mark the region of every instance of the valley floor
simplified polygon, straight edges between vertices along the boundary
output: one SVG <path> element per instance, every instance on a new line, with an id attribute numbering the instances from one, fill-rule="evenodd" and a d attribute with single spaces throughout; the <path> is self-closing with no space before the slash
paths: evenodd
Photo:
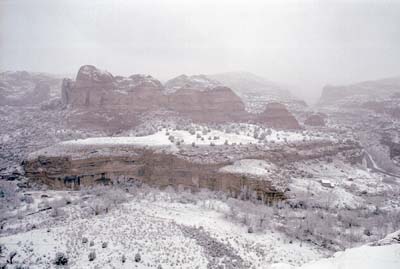
<path id="1" fill-rule="evenodd" d="M 58 214 L 53 211 L 45 211 L 24 217 L 16 218 L 4 226 L 10 235 L 3 235 L 0 240 L 8 252 L 16 251 L 15 263 L 27 265 L 31 268 L 52 268 L 57 251 L 67 255 L 71 268 L 220 268 L 254 268 L 266 268 L 273 263 L 285 263 L 298 266 L 312 260 L 327 256 L 329 252 L 321 250 L 316 246 L 291 240 L 281 233 L 269 231 L 249 233 L 246 225 L 235 223 L 228 219 L 225 211 L 229 209 L 225 203 L 217 200 L 192 201 L 172 199 L 168 192 L 159 192 L 137 197 L 130 196 L 126 202 L 119 204 L 107 213 L 95 215 L 85 215 L 85 206 L 72 200 L 71 204 L 59 209 Z M 90 198 L 80 197 L 80 193 L 52 192 L 53 202 L 67 195 L 80 200 Z M 89 261 L 88 254 L 93 251 L 97 254 L 93 261 Z M 42 193 L 32 193 L 32 196 L 43 200 Z M 141 257 L 141 262 L 135 262 L 135 256 L 138 252 Z M 127 260 L 122 263 L 123 255 Z M 108 244 L 104 249 L 102 243 Z M 33 211 L 38 210 L 33 206 Z"/>
<path id="2" fill-rule="evenodd" d="M 68 258 L 68 268 L 280 268 L 351 268 L 368 268 L 363 266 L 370 263 L 373 269 L 382 265 L 386 268 L 399 268 L 400 260 L 400 244 L 396 244 L 377 247 L 365 246 L 336 254 L 333 258 L 321 259 L 332 255 L 332 252 L 311 243 L 305 243 L 288 237 L 275 229 L 252 231 L 247 224 L 237 222 L 230 218 L 232 213 L 227 201 L 212 198 L 209 192 L 193 196 L 187 193 L 178 195 L 170 190 L 162 191 L 147 189 L 126 193 L 120 190 L 111 190 L 105 195 L 106 188 L 93 191 L 72 192 L 60 191 L 34 191 L 29 193 L 33 199 L 30 204 L 14 211 L 4 223 L 0 243 L 3 247 L 0 262 L 6 262 L 9 253 L 16 252 L 13 264 L 28 266 L 32 268 L 54 268 L 57 252 Z M 95 260 L 89 261 L 90 252 L 95 252 Z"/>

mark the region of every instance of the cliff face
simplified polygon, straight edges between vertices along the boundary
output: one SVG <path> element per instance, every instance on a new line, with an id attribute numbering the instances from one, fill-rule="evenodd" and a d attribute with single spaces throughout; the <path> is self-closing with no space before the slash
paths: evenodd
<path id="1" fill-rule="evenodd" d="M 288 145 L 282 144 L 272 144 L 267 149 L 255 144 L 233 146 L 225 145 L 193 147 L 189 145 L 164 144 L 150 145 L 145 143 L 138 137 L 139 144 L 128 143 L 123 139 L 119 141 L 104 138 L 68 141 L 31 153 L 23 163 L 26 176 L 33 181 L 40 181 L 56 189 L 80 188 L 82 186 L 89 186 L 97 184 L 116 184 L 124 182 L 140 182 L 159 187 L 183 187 L 196 191 L 202 188 L 218 191 L 222 191 L 234 196 L 241 194 L 245 191 L 249 193 L 256 192 L 261 199 L 282 199 L 288 186 L 291 172 L 295 163 L 307 160 L 318 160 L 338 156 L 351 163 L 361 163 L 362 149 L 354 143 L 326 141 L 300 142 Z"/>
<path id="2" fill-rule="evenodd" d="M 82 66 L 78 73 L 75 82 L 68 80 L 64 80 L 62 90 L 63 101 L 75 108 L 88 109 L 98 108 L 99 109 L 113 109 L 138 112 L 154 109 L 161 105 L 164 100 L 162 92 L 162 87 L 161 83 L 150 76 L 140 75 L 133 75 L 129 77 L 114 77 L 106 71 L 102 71 L 93 66 Z"/>
<path id="3" fill-rule="evenodd" d="M 167 97 L 168 97 L 168 108 L 181 114 L 200 122 L 207 122 L 211 121 L 216 122 L 223 122 L 229 120 L 235 121 L 246 118 L 247 114 L 244 104 L 240 98 L 229 88 L 221 85 L 217 82 L 210 79 L 203 75 L 191 76 L 182 75 L 165 83 Z"/>
<path id="4" fill-rule="evenodd" d="M 283 192 L 278 190 L 273 186 L 273 182 L 267 178 L 262 179 L 230 173 L 221 172 L 220 168 L 227 164 L 223 162 L 209 163 L 201 163 L 182 158 L 171 153 L 145 148 L 136 147 L 118 151 L 108 155 L 96 155 L 94 150 L 90 148 L 80 151 L 80 158 L 74 158 L 74 154 L 62 152 L 58 156 L 40 155 L 23 162 L 26 174 L 30 179 L 40 181 L 48 185 L 52 188 L 59 189 L 71 188 L 78 189 L 82 186 L 89 186 L 97 184 L 117 184 L 123 182 L 141 182 L 152 186 L 165 187 L 182 187 L 196 191 L 205 188 L 216 191 L 223 191 L 234 197 L 238 196 L 245 189 L 249 191 L 255 191 L 260 198 L 267 200 L 283 198 Z"/>
<path id="5" fill-rule="evenodd" d="M 72 126 L 90 128 L 126 129 L 132 128 L 140 122 L 139 118 L 145 113 L 156 112 L 160 114 L 167 112 L 196 122 L 207 123 L 236 122 L 256 121 L 272 128 L 285 129 L 296 129 L 300 128 L 297 121 L 284 105 L 277 103 L 268 104 L 266 110 L 260 114 L 252 114 L 247 112 L 241 99 L 229 88 L 203 75 L 190 76 L 182 75 L 170 80 L 163 85 L 157 80 L 150 76 L 144 75 L 133 75 L 129 77 L 113 76 L 109 72 L 100 70 L 93 66 L 82 66 L 78 72 L 76 81 L 65 79 L 62 84 L 62 102 L 73 109 L 67 120 Z"/>
<path id="6" fill-rule="evenodd" d="M 262 124 L 271 128 L 282 129 L 299 129 L 301 128 L 298 122 L 295 117 L 291 114 L 283 104 L 277 103 L 268 103 L 264 111 L 258 115 L 256 121 Z"/>
<path id="7" fill-rule="evenodd" d="M 79 112 L 71 115 L 71 120 L 82 124 L 89 122 L 95 123 L 95 114 L 103 114 L 114 122 L 125 121 L 121 118 L 136 119 L 128 121 L 126 125 L 131 126 L 137 122 L 137 117 L 140 113 L 159 111 L 168 111 L 197 122 L 217 122 L 232 121 L 247 117 L 243 102 L 231 89 L 204 79 L 202 75 L 189 77 L 184 75 L 167 82 L 165 88 L 158 80 L 146 75 L 133 75 L 129 77 L 114 76 L 107 72 L 88 65 L 80 68 L 75 81 L 64 79 L 62 86 L 62 97 L 63 102 Z"/>

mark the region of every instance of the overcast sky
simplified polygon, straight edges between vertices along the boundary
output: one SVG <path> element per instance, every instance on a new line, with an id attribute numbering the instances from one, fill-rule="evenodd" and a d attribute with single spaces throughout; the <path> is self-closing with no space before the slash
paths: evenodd
<path id="1" fill-rule="evenodd" d="M 201 0 L 195 1 L 183 0 L 97 1 L 25 0 L 0 0 L 0 70 L 19 70 L 38 71 L 65 74 L 75 74 L 80 65 L 93 64 L 114 74 L 129 75 L 136 73 L 151 74 L 162 80 L 181 74 L 204 74 L 231 71 L 249 71 L 271 80 L 293 85 L 295 94 L 309 101 L 316 100 L 324 84 L 340 84 L 384 77 L 400 75 L 400 1 L 267 1 Z"/>

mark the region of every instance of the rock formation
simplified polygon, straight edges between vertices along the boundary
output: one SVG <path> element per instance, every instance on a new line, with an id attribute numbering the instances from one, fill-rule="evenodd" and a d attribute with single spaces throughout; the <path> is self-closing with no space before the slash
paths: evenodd
<path id="1" fill-rule="evenodd" d="M 321 126 L 319 127 L 325 126 L 325 121 L 323 115 L 319 114 L 314 114 L 309 116 L 304 122 L 305 125 L 314 126 Z"/>
<path id="2" fill-rule="evenodd" d="M 181 187 L 195 191 L 205 188 L 215 191 L 224 191 L 235 198 L 244 190 L 250 192 L 255 191 L 260 198 L 267 200 L 282 199 L 284 188 L 271 178 L 260 178 L 234 173 L 224 172 L 219 169 L 231 163 L 229 161 L 201 162 L 175 154 L 166 148 L 131 146 L 101 146 L 101 148 L 93 146 L 67 146 L 60 144 L 32 154 L 24 163 L 25 175 L 31 179 L 39 181 L 46 184 L 52 188 L 59 189 L 71 188 L 78 189 L 82 186 L 91 186 L 97 184 L 112 184 L 138 182 L 159 187 Z M 280 185 L 279 189 L 275 184 Z"/>
<path id="3" fill-rule="evenodd" d="M 245 118 L 247 114 L 243 102 L 230 88 L 222 86 L 217 82 L 210 79 L 202 75 L 196 76 L 190 76 L 182 75 L 165 83 L 168 102 L 168 108 L 196 121 L 203 122 L 223 122 L 229 120 L 233 121 Z"/>
<path id="4" fill-rule="evenodd" d="M 298 122 L 295 117 L 291 114 L 283 104 L 277 103 L 268 103 L 264 111 L 257 116 L 256 121 L 266 126 L 271 128 L 282 129 L 299 129 L 301 128 Z"/>
<path id="5" fill-rule="evenodd" d="M 77 75 L 76 82 L 66 79 L 62 82 L 62 101 L 80 112 L 71 114 L 70 121 L 81 126 L 87 124 L 94 125 L 97 119 L 103 125 L 102 116 L 110 119 L 113 123 L 120 122 L 125 123 L 118 128 L 127 128 L 132 127 L 138 122 L 137 117 L 142 113 L 158 111 L 166 111 L 197 122 L 216 122 L 233 121 L 247 116 L 241 99 L 231 90 L 201 76 L 180 76 L 167 82 L 165 88 L 159 81 L 148 75 L 133 75 L 129 77 L 113 76 L 109 72 L 100 70 L 93 66 L 87 65 L 81 67 Z"/>
<path id="6" fill-rule="evenodd" d="M 32 153 L 23 163 L 26 176 L 34 181 L 40 181 L 55 189 L 76 188 L 98 184 L 113 184 L 135 182 L 139 182 L 161 187 L 183 187 L 196 191 L 202 188 L 226 192 L 233 196 L 242 195 L 244 190 L 249 193 L 256 192 L 259 197 L 265 199 L 282 199 L 288 185 L 288 171 L 277 167 L 291 167 L 294 163 L 308 160 L 325 158 L 339 155 L 352 163 L 360 163 L 361 150 L 359 146 L 353 143 L 345 143 L 326 140 L 318 140 L 309 142 L 301 141 L 296 144 L 272 144 L 265 148 L 256 144 L 240 145 L 235 146 L 227 145 L 192 147 L 194 146 L 186 145 L 166 144 L 148 144 L 140 142 L 136 144 L 129 142 L 118 142 L 107 139 L 100 143 L 96 139 L 66 141 Z"/>
<path id="7" fill-rule="evenodd" d="M 168 81 L 163 86 L 159 81 L 148 75 L 133 75 L 128 77 L 114 76 L 106 71 L 102 71 L 91 65 L 87 65 L 80 68 L 75 81 L 64 79 L 62 86 L 62 101 L 71 109 L 67 121 L 73 126 L 86 128 L 129 129 L 140 123 L 140 118 L 149 113 L 157 113 L 161 115 L 172 115 L 200 123 L 242 122 L 253 121 L 260 122 L 272 128 L 285 129 L 296 129 L 300 127 L 297 121 L 283 104 L 275 103 L 268 104 L 266 110 L 260 114 L 252 114 L 246 111 L 244 103 L 231 89 L 203 75 L 188 76 L 182 75 Z"/>
<path id="8" fill-rule="evenodd" d="M 155 109 L 161 106 L 164 100 L 162 92 L 163 88 L 160 82 L 150 76 L 140 75 L 133 75 L 129 77 L 113 77 L 108 71 L 102 71 L 91 65 L 87 65 L 81 67 L 74 82 L 70 80 L 64 80 L 62 87 L 62 94 L 64 102 L 75 108 L 94 109 L 92 108 L 109 109 L 114 109 L 124 111 L 138 112 Z"/>

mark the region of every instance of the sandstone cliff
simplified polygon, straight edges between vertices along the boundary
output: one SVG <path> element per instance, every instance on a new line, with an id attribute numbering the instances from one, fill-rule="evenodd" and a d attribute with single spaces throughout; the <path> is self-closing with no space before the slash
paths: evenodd
<path id="1" fill-rule="evenodd" d="M 282 199 L 284 188 L 274 177 L 260 177 L 235 173 L 223 172 L 221 168 L 232 163 L 228 161 L 204 162 L 196 161 L 174 153 L 164 147 L 114 146 L 75 146 L 59 144 L 32 154 L 29 159 L 24 162 L 24 168 L 27 176 L 32 180 L 36 180 L 46 184 L 52 188 L 59 189 L 71 188 L 78 189 L 82 186 L 91 186 L 97 184 L 112 184 L 137 182 L 159 187 L 181 187 L 195 191 L 205 188 L 215 191 L 224 191 L 235 198 L 243 192 L 256 192 L 259 198 L 267 201 L 275 199 Z"/>
<path id="2" fill-rule="evenodd" d="M 181 76 L 167 82 L 165 87 L 157 80 L 147 75 L 133 75 L 129 77 L 114 76 L 106 71 L 102 71 L 93 66 L 87 65 L 80 68 L 75 81 L 65 79 L 62 84 L 62 99 L 65 104 L 76 111 L 70 114 L 69 120 L 73 125 L 82 126 L 88 124 L 93 128 L 97 120 L 100 126 L 107 126 L 102 118 L 108 118 L 112 126 L 117 122 L 122 122 L 119 128 L 130 128 L 139 122 L 138 117 L 143 113 L 158 111 L 164 111 L 173 113 L 180 117 L 187 118 L 196 122 L 218 122 L 233 121 L 247 117 L 243 102 L 232 90 L 206 79 L 204 76 Z"/>
<path id="3" fill-rule="evenodd" d="M 182 75 L 169 81 L 165 84 L 168 101 L 168 108 L 192 119 L 196 121 L 205 122 L 214 122 L 235 121 L 246 118 L 247 114 L 245 110 L 244 104 L 240 98 L 229 88 L 221 85 L 217 82 L 210 79 L 203 75 L 195 76 L 190 76 Z"/>
<path id="4" fill-rule="evenodd" d="M 87 109 L 95 108 L 102 109 L 114 109 L 124 111 L 140 112 L 155 109 L 162 105 L 164 101 L 162 92 L 163 88 L 160 82 L 150 76 L 142 75 L 133 75 L 129 77 L 115 77 L 106 71 L 102 71 L 93 66 L 88 65 L 81 67 L 77 75 L 75 82 L 68 80 L 64 80 L 62 85 L 63 101 L 73 107 Z"/>
<path id="5" fill-rule="evenodd" d="M 159 81 L 148 75 L 133 75 L 128 77 L 114 76 L 106 71 L 102 71 L 93 66 L 87 65 L 80 68 L 75 81 L 64 79 L 62 86 L 62 102 L 69 107 L 67 121 L 72 127 L 82 128 L 118 130 L 130 129 L 138 124 L 144 116 L 155 112 L 163 116 L 172 115 L 196 122 L 207 123 L 242 122 L 254 121 L 261 123 L 272 128 L 285 129 L 296 129 L 300 127 L 297 121 L 283 104 L 275 103 L 268 104 L 264 112 L 260 114 L 252 114 L 247 112 L 241 99 L 229 88 L 203 75 L 190 76 L 182 75 L 168 81 L 163 86 Z"/>

